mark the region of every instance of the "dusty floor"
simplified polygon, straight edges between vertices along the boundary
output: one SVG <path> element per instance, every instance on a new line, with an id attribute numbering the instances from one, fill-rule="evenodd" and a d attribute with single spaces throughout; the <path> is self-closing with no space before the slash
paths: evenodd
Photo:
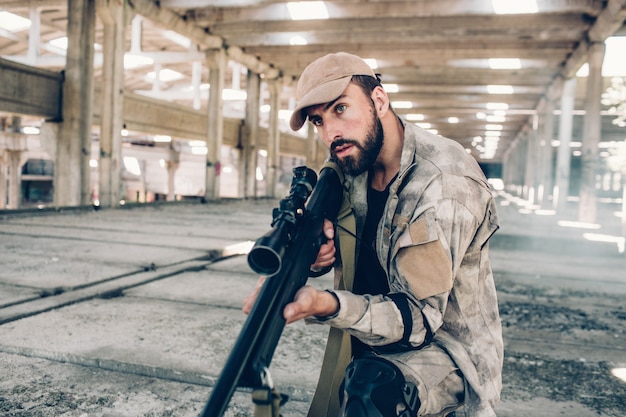
<path id="1" fill-rule="evenodd" d="M 48 417 L 197 416 L 202 411 L 245 317 L 240 310 L 241 301 L 257 280 L 241 256 L 218 262 L 207 261 L 210 251 L 258 237 L 268 229 L 274 201 L 229 201 L 205 205 L 169 205 L 119 210 L 0 217 L 0 416 Z M 504 200 L 501 208 L 502 228 L 492 242 L 492 262 L 498 287 L 505 342 L 504 385 L 498 417 L 547 417 L 626 416 L 626 383 L 611 374 L 615 368 L 626 368 L 626 258 L 610 245 L 589 243 L 577 232 L 556 228 L 556 219 L 517 214 L 517 209 Z M 272 375 L 277 385 L 292 398 L 284 408 L 283 416 L 304 416 L 314 388 L 327 329 L 298 323 L 287 327 L 272 361 Z M 237 391 L 225 416 L 252 416 L 250 394 Z M 615 233 L 615 221 L 610 218 L 598 233 Z M 331 284 L 329 276 L 313 281 L 322 288 Z"/>

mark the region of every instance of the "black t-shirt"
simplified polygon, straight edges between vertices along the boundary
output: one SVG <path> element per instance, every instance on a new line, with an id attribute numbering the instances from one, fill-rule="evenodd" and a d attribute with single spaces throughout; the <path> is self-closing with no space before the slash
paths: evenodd
<path id="1" fill-rule="evenodd" d="M 375 247 L 376 233 L 379 222 L 383 214 L 386 202 L 389 195 L 389 186 L 383 191 L 378 191 L 369 187 L 367 197 L 368 209 L 363 231 L 360 240 L 360 247 L 352 293 L 362 295 L 366 294 L 375 295 L 381 294 L 386 295 L 389 291 L 387 276 L 380 264 L 376 252 Z M 356 337 L 352 337 L 352 352 L 354 357 L 360 357 L 365 353 L 371 351 L 370 347 L 357 339 Z"/>

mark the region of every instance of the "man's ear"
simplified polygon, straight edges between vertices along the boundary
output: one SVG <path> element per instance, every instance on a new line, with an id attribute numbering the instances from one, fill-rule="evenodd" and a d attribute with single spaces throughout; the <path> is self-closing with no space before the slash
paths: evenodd
<path id="1" fill-rule="evenodd" d="M 381 119 L 389 110 L 390 102 L 387 94 L 383 88 L 378 86 L 373 89 L 371 94 L 371 98 L 374 103 L 375 108 L 378 115 Z"/>

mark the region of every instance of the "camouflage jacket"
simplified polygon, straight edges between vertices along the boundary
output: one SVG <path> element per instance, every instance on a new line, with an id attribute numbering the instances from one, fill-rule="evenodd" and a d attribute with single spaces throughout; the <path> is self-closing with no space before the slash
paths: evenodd
<path id="1" fill-rule="evenodd" d="M 488 256 L 488 240 L 498 228 L 497 213 L 491 190 L 478 164 L 458 143 L 432 134 L 410 123 L 406 123 L 399 175 L 391 186 L 384 214 L 378 226 L 376 247 L 379 260 L 387 274 L 391 296 L 360 296 L 347 291 L 335 291 L 340 301 L 339 313 L 324 323 L 348 332 L 371 346 L 397 345 L 414 350 L 429 343 L 437 343 L 448 352 L 464 375 L 468 388 L 464 410 L 467 416 L 495 416 L 493 409 L 500 396 L 503 346 L 495 286 Z M 357 235 L 364 225 L 367 209 L 367 174 L 346 178 L 346 185 L 356 222 Z M 401 312 L 393 298 L 394 293 L 402 293 L 408 301 L 409 314 Z M 413 321 L 406 327 L 406 319 Z M 412 329 L 408 335 L 404 328 Z"/>

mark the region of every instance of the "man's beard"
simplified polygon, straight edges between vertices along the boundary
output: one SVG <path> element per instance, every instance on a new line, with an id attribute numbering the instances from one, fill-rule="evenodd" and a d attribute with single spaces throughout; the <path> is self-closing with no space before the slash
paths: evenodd
<path id="1" fill-rule="evenodd" d="M 367 171 L 372 167 L 378 156 L 383 144 L 384 138 L 384 133 L 380 119 L 375 115 L 373 115 L 372 126 L 367 135 L 365 143 L 362 145 L 357 141 L 353 139 L 340 139 L 333 143 L 330 151 L 331 157 L 340 167 L 344 173 L 353 176 L 357 176 Z M 336 147 L 349 144 L 357 148 L 357 156 L 347 156 L 342 159 L 338 158 L 335 152 Z"/>

